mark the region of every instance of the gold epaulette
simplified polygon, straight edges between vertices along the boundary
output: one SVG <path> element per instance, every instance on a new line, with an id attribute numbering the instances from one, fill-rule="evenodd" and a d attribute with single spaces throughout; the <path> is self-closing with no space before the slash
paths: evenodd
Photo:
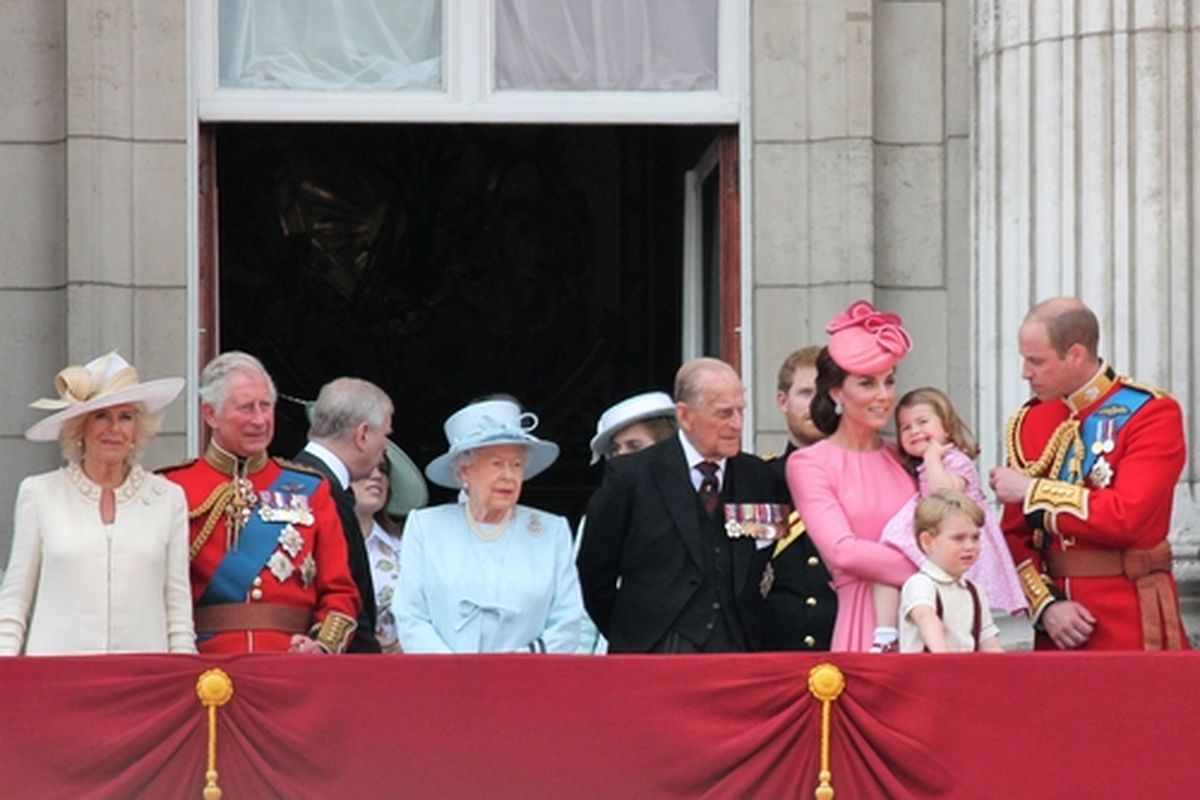
<path id="1" fill-rule="evenodd" d="M 781 453 L 775 452 L 769 452 L 758 456 L 763 462 L 769 463 L 778 459 L 781 455 Z"/>
<path id="2" fill-rule="evenodd" d="M 277 456 L 272 456 L 272 460 L 278 465 L 283 468 L 316 476 L 322 478 L 326 477 L 321 471 L 314 467 Z"/>
<path id="3" fill-rule="evenodd" d="M 1145 392 L 1155 399 L 1159 399 L 1170 396 L 1168 392 L 1157 387 L 1136 380 L 1128 376 L 1120 375 L 1118 378 L 1118 382 L 1123 385 Z"/>
<path id="4" fill-rule="evenodd" d="M 161 466 L 154 469 L 153 471 L 155 474 L 164 475 L 164 474 L 189 467 L 196 463 L 199 459 L 195 457 L 175 464 Z"/>
<path id="5" fill-rule="evenodd" d="M 319 625 L 313 627 L 311 634 L 315 642 L 329 653 L 341 653 L 345 651 L 351 636 L 357 628 L 357 621 L 341 612 L 329 611 Z"/>

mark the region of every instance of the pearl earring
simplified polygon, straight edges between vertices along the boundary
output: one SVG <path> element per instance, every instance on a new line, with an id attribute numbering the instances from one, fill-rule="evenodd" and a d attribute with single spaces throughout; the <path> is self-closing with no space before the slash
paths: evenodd
<path id="1" fill-rule="evenodd" d="M 843 414 L 844 409 L 840 401 L 841 400 L 835 400 L 834 409 L 834 413 L 839 416 Z"/>

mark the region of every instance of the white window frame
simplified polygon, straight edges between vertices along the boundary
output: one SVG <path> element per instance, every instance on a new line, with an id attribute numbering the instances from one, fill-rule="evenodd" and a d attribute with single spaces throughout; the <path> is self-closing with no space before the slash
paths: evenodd
<path id="1" fill-rule="evenodd" d="M 218 0 L 192 0 L 191 10 L 194 93 L 199 122 L 497 122 L 656 123 L 735 124 L 739 121 L 743 60 L 741 50 L 748 0 L 718 0 L 718 89 L 714 91 L 527 91 L 494 90 L 494 0 L 443 0 L 443 90 L 361 91 L 314 91 L 220 88 L 218 77 Z"/>

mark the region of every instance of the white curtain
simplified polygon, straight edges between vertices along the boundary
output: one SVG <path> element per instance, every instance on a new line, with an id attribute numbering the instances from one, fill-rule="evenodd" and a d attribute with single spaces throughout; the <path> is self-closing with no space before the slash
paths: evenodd
<path id="1" fill-rule="evenodd" d="M 684 91 L 717 89 L 717 0 L 496 0 L 496 88 L 514 90 L 639 90 Z"/>
<path id="2" fill-rule="evenodd" d="M 441 0 L 219 0 L 220 87 L 319 90 L 359 90 L 439 89 L 441 85 Z"/>

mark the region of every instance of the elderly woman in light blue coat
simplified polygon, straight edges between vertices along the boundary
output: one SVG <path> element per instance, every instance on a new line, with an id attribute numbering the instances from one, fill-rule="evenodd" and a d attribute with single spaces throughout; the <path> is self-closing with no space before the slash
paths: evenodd
<path id="1" fill-rule="evenodd" d="M 487 400 L 471 404 L 452 415 L 444 425 L 450 449 L 427 466 L 425 475 L 437 485 L 463 490 L 466 501 L 417 510 L 408 515 L 401 541 L 401 573 L 392 604 L 400 646 L 405 653 L 574 652 L 578 646 L 583 609 L 568 524 L 562 517 L 518 504 L 523 481 L 547 469 L 558 456 L 558 446 L 531 435 L 538 419 L 510 400 Z"/>

